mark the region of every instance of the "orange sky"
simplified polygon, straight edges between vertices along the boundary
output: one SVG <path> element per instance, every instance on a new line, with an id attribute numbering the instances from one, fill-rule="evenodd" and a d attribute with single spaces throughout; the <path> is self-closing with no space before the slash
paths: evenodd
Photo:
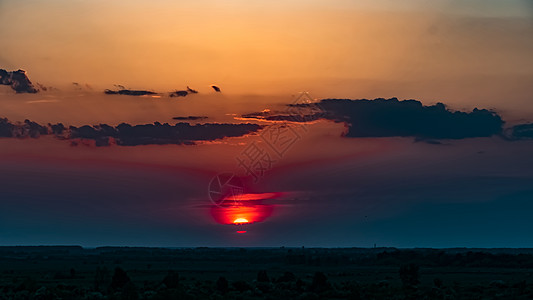
<path id="1" fill-rule="evenodd" d="M 393 1 L 298 1 L 248 2 L 239 0 L 182 2 L 178 1 L 128 1 L 127 5 L 118 1 L 27 1 L 23 2 L 7 0 L 0 7 L 0 16 L 5 24 L 17 24 L 0 28 L 3 49 L 0 55 L 0 65 L 7 69 L 25 68 L 32 80 L 49 85 L 64 86 L 74 81 L 94 85 L 101 89 L 117 84 L 139 89 L 171 90 L 189 85 L 204 91 L 211 83 L 218 83 L 227 93 L 287 94 L 305 90 L 326 97 L 385 97 L 416 98 L 428 101 L 440 100 L 465 106 L 481 100 L 496 108 L 504 97 L 519 106 L 526 103 L 533 92 L 530 82 L 533 77 L 533 38 L 533 25 L 526 1 L 512 0 L 503 5 L 497 1 L 470 1 L 468 5 L 457 1 L 434 1 L 430 7 L 422 1 L 411 0 L 400 6 Z"/>

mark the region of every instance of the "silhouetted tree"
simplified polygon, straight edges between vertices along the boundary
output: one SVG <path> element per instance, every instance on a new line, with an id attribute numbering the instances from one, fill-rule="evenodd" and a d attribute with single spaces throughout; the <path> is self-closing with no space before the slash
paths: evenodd
<path id="1" fill-rule="evenodd" d="M 246 282 L 241 280 L 242 281 L 237 281 L 232 284 L 232 285 L 237 291 L 242 292 L 252 289 L 250 285 Z"/>
<path id="2" fill-rule="evenodd" d="M 216 286 L 217 290 L 224 294 L 228 292 L 229 288 L 228 282 L 226 278 L 224 277 L 219 277 L 216 283 Z"/>
<path id="3" fill-rule="evenodd" d="M 313 280 L 310 287 L 310 290 L 314 292 L 321 292 L 326 290 L 330 288 L 331 287 L 326 276 L 323 272 L 316 272 L 313 277 Z"/>
<path id="4" fill-rule="evenodd" d="M 106 280 L 108 277 L 109 272 L 107 268 L 105 267 L 100 268 L 98 266 L 95 272 L 94 285 L 95 290 L 98 291 L 99 291 L 101 287 L 105 284 Z"/>
<path id="5" fill-rule="evenodd" d="M 267 274 L 266 270 L 262 270 L 258 272 L 257 279 L 258 282 L 270 282 L 270 280 Z"/>
<path id="6" fill-rule="evenodd" d="M 359 285 L 357 283 L 353 282 L 343 282 L 342 285 L 342 289 L 347 292 L 346 299 L 353 300 L 360 300 L 361 298 L 361 289 Z"/>
<path id="7" fill-rule="evenodd" d="M 176 272 L 172 270 L 170 271 L 169 271 L 163 280 L 163 282 L 168 288 L 172 288 L 174 289 L 179 287 L 179 274 Z"/>
<path id="8" fill-rule="evenodd" d="M 296 276 L 291 272 L 286 271 L 280 278 L 279 276 L 278 282 L 292 282 L 296 280 Z"/>
<path id="9" fill-rule="evenodd" d="M 419 268 L 416 264 L 412 263 L 410 264 L 401 266 L 399 272 L 400 278 L 402 282 L 402 283 L 405 287 L 410 286 L 414 286 L 418 284 L 419 282 Z"/>
<path id="10" fill-rule="evenodd" d="M 435 287 L 440 288 L 444 287 L 443 286 L 443 282 L 440 278 L 436 278 L 435 277 L 434 282 Z"/>
<path id="11" fill-rule="evenodd" d="M 305 283 L 300 279 L 297 279 L 296 284 L 296 290 L 300 292 L 304 291 L 305 287 Z"/>
<path id="12" fill-rule="evenodd" d="M 37 289 L 37 282 L 32 278 L 28 278 L 30 277 L 26 278 L 15 288 L 15 291 L 24 291 L 35 292 Z"/>
<path id="13" fill-rule="evenodd" d="M 124 286 L 122 290 L 121 299 L 122 300 L 138 300 L 139 298 L 139 294 L 137 289 L 135 285 L 130 281 L 124 285 Z"/>
<path id="14" fill-rule="evenodd" d="M 119 267 L 116 267 L 112 278 L 111 284 L 111 288 L 116 289 L 123 288 L 127 283 L 131 282 L 130 278 L 129 277 L 125 271 Z"/>
<path id="15" fill-rule="evenodd" d="M 43 286 L 37 290 L 34 295 L 33 299 L 36 300 L 52 300 L 57 299 L 57 296 L 56 296 L 48 289 L 44 286 Z"/>
<path id="16" fill-rule="evenodd" d="M 417 290 L 417 285 L 419 282 L 419 267 L 413 263 L 409 263 L 411 264 L 401 266 L 399 272 L 400 278 L 402 282 L 406 298 L 407 299 L 420 299 Z"/>

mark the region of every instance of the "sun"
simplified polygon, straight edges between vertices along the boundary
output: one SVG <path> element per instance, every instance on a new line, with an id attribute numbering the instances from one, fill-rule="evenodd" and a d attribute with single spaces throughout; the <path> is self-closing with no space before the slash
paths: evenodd
<path id="1" fill-rule="evenodd" d="M 245 218 L 239 218 L 235 219 L 233 223 L 238 225 L 241 224 L 248 223 L 249 221 Z"/>

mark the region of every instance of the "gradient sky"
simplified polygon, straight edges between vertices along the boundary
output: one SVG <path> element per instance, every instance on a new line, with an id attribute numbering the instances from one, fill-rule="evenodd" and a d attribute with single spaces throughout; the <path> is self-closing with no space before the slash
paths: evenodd
<path id="1" fill-rule="evenodd" d="M 452 103 L 463 103 L 482 98 L 492 106 L 497 107 L 501 98 L 511 96 L 516 106 L 522 105 L 533 92 L 531 87 L 533 42 L 532 5 L 526 0 L 494 1 L 479 0 L 459 1 L 366 1 L 322 1 L 318 0 L 264 1 L 129 1 L 127 5 L 120 1 L 25 1 L 3 0 L 0 15 L 5 25 L 0 28 L 2 43 L 0 62 L 6 68 L 24 68 L 39 82 L 49 85 L 65 85 L 73 81 L 108 87 L 115 83 L 134 88 L 171 89 L 186 85 L 203 87 L 213 83 L 223 84 L 227 93 L 285 94 L 307 89 L 328 97 L 409 97 L 431 101 L 437 98 Z"/>
<path id="2" fill-rule="evenodd" d="M 264 110 L 283 110 L 303 90 L 313 98 L 373 99 L 378 97 L 420 100 L 425 106 L 443 102 L 452 110 L 492 109 L 506 121 L 504 128 L 533 121 L 533 5 L 528 0 L 406 1 L 291 0 L 287 1 L 202 0 L 196 1 L 0 0 L 0 70 L 25 69 L 31 81 L 50 88 L 35 94 L 16 94 L 7 86 L 0 86 L 0 117 L 17 123 L 28 119 L 43 125 L 60 122 L 69 125 L 176 123 L 175 116 L 205 116 L 209 118 L 191 123 L 270 123 L 259 120 L 244 121 L 237 116 Z M 511 142 L 496 136 L 441 141 L 441 145 L 414 141 L 412 137 L 361 138 L 345 137 L 345 125 L 320 119 L 307 125 L 301 139 L 257 183 L 249 185 L 250 193 L 281 193 L 258 204 L 274 211 L 266 219 L 246 226 L 246 234 L 237 234 L 235 224 L 219 224 L 210 211 L 208 184 L 218 172 L 240 172 L 236 159 L 250 143 L 263 143 L 257 134 L 200 142 L 196 145 L 95 146 L 83 140 L 78 146 L 51 136 L 32 138 L 0 138 L 0 245 L 77 244 L 86 246 L 115 245 L 167 246 L 350 246 L 449 247 L 533 247 L 529 231 L 532 226 L 533 141 L 525 140 Z M 114 89 L 117 83 L 128 88 L 164 93 L 190 86 L 201 92 L 182 98 L 105 95 L 103 89 Z M 223 93 L 215 93 L 209 85 L 219 85 Z"/>

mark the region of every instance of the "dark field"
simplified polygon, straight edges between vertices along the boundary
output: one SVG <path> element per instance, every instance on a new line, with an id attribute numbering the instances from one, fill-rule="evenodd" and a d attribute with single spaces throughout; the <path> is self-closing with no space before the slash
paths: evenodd
<path id="1" fill-rule="evenodd" d="M 533 249 L 448 249 L 340 248 L 336 249 L 316 248 L 127 248 L 106 247 L 89 249 L 74 247 L 0 247 L 0 299 L 533 299 Z"/>

